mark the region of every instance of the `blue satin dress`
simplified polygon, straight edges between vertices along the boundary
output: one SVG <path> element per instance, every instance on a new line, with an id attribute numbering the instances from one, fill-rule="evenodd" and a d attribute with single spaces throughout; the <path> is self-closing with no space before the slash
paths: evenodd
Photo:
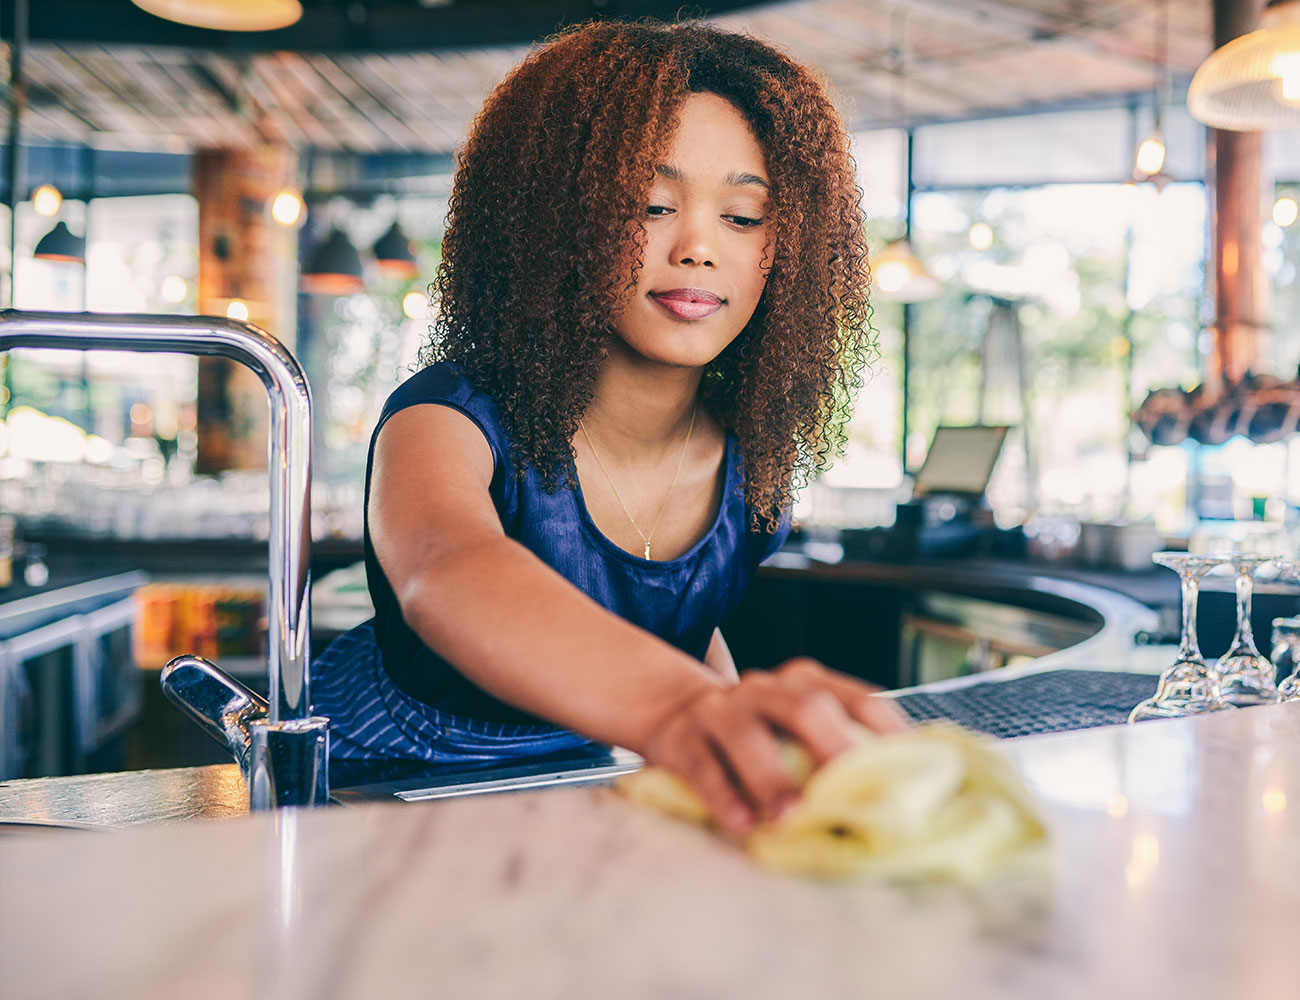
<path id="1" fill-rule="evenodd" d="M 469 417 L 482 430 L 495 464 L 489 492 L 506 534 L 521 543 L 599 604 L 701 660 L 718 625 L 739 600 L 760 562 L 779 548 L 789 530 L 787 517 L 775 533 L 751 531 L 742 489 L 743 473 L 734 435 L 728 434 L 724 496 L 712 527 L 689 551 L 670 561 L 647 560 L 618 548 L 598 530 L 587 509 L 580 488 L 545 491 L 534 469 L 516 477 L 507 436 L 492 398 L 471 385 L 457 365 L 440 363 L 421 370 L 397 388 L 387 400 L 371 441 L 366 477 L 367 508 L 375 440 L 389 417 L 407 407 L 422 404 L 448 405 Z M 397 599 L 374 553 L 367 519 L 364 536 L 367 577 L 375 618 L 336 640 L 313 666 L 314 711 L 331 719 L 332 756 L 343 758 L 406 758 L 432 762 L 482 760 L 549 753 L 585 743 L 585 738 L 519 711 L 483 692 L 424 642 L 404 623 Z"/>

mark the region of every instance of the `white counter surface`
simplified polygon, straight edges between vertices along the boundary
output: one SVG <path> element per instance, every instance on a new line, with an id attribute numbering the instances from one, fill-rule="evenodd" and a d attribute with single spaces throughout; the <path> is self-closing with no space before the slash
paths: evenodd
<path id="1" fill-rule="evenodd" d="M 758 870 L 739 852 L 696 829 L 640 811 L 601 787 L 203 821 L 114 832 L 50 832 L 7 837 L 0 846 L 0 994 L 7 998 L 301 998 L 432 996 L 447 998 L 941 998 L 1294 998 L 1300 994 L 1300 703 L 1203 717 L 1029 738 L 1003 743 L 1045 804 L 1056 842 L 1053 885 L 973 894 L 951 887 L 916 889 L 807 882 Z"/>

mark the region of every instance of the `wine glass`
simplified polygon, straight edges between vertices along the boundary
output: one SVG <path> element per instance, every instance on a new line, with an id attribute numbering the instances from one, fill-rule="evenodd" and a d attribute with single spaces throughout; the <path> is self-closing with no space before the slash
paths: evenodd
<path id="1" fill-rule="evenodd" d="M 1222 698 L 1217 673 L 1206 662 L 1199 649 L 1196 628 L 1196 615 L 1200 581 L 1211 569 L 1226 562 L 1226 556 L 1164 551 L 1153 554 L 1153 561 L 1178 573 L 1180 580 L 1182 615 L 1182 629 L 1177 659 L 1161 674 L 1155 696 L 1134 707 L 1127 721 L 1134 723 L 1150 719 L 1190 716 L 1233 707 Z"/>
<path id="2" fill-rule="evenodd" d="M 1235 572 L 1237 622 L 1235 635 L 1228 651 L 1221 656 L 1216 664 L 1222 697 L 1231 704 L 1239 707 L 1274 703 L 1279 700 L 1275 679 L 1275 668 L 1268 658 L 1261 654 L 1254 643 L 1250 618 L 1254 575 L 1260 566 L 1275 561 L 1267 556 L 1234 553 L 1225 556 L 1223 561 L 1232 566 Z"/>
<path id="3" fill-rule="evenodd" d="M 1272 637 L 1273 641 L 1272 655 L 1276 664 L 1291 664 L 1294 668 L 1293 672 L 1278 685 L 1279 700 L 1300 700 L 1300 617 L 1290 618 L 1274 618 Z"/>
<path id="4" fill-rule="evenodd" d="M 1294 668 L 1292 673 L 1278 685 L 1279 699 L 1285 701 L 1300 700 L 1300 617 L 1295 618 L 1280 618 L 1273 621 L 1274 656 L 1280 660 L 1283 649 L 1289 649 L 1290 658 Z M 1277 560 L 1276 564 L 1279 576 L 1292 581 L 1300 581 L 1300 560 Z"/>

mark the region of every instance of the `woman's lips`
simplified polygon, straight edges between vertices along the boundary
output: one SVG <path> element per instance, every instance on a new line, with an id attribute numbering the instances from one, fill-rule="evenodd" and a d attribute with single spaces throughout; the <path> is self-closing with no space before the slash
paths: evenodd
<path id="1" fill-rule="evenodd" d="M 719 310 L 723 304 L 723 300 L 715 294 L 705 290 L 692 288 L 682 288 L 648 293 L 649 297 L 674 318 L 685 321 L 694 321 L 704 319 Z"/>

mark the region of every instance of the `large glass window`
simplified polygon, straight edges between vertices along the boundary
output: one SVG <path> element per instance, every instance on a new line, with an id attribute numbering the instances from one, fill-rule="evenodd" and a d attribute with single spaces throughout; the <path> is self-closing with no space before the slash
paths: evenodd
<path id="1" fill-rule="evenodd" d="M 1008 423 L 1014 427 L 990 488 L 991 502 L 1010 520 L 1034 512 L 1066 512 L 1082 517 L 1151 517 L 1164 530 L 1177 533 L 1194 515 L 1250 516 L 1260 497 L 1293 506 L 1300 502 L 1300 443 L 1257 445 L 1237 436 L 1224 446 L 1155 447 L 1131 427 L 1130 416 L 1152 388 L 1192 388 L 1202 379 L 1210 346 L 1213 295 L 1205 271 L 1209 256 L 1206 188 L 1202 184 L 1205 132 L 1179 108 L 1165 113 L 1168 183 L 1126 183 L 1133 142 L 1150 128 L 1150 113 L 1111 109 L 931 126 L 916 131 L 911 238 L 913 248 L 944 286 L 940 298 L 910 306 L 907 338 L 911 356 L 906 445 L 902 440 L 904 307 L 877 296 L 873 319 L 881 355 L 858 401 L 846 454 L 806 495 L 799 511 L 807 520 L 866 525 L 891 518 L 893 500 L 907 493 L 901 454 L 912 472 L 921 464 L 935 428 L 941 424 Z M 1264 227 L 1265 263 L 1273 288 L 1270 331 L 1261 344 L 1261 372 L 1290 379 L 1300 364 L 1300 334 L 1291 318 L 1300 314 L 1300 224 L 1271 221 Z M 856 146 L 873 250 L 902 235 L 906 184 L 901 131 L 857 136 Z M 1279 179 L 1277 195 L 1297 193 L 1300 156 L 1289 159 L 1286 141 L 1269 138 L 1264 172 Z"/>

